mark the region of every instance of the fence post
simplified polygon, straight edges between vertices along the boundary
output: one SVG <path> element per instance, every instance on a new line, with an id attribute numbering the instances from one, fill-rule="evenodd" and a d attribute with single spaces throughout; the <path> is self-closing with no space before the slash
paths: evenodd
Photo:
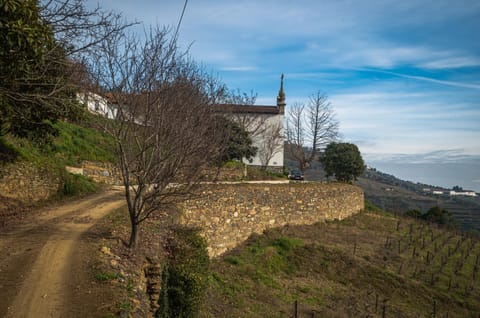
<path id="1" fill-rule="evenodd" d="M 294 307 L 294 318 L 298 318 L 298 302 L 299 301 L 295 300 Z"/>

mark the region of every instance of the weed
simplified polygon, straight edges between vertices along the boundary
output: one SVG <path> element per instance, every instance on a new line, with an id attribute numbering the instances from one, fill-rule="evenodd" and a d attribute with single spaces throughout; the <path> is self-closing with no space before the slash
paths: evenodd
<path id="1" fill-rule="evenodd" d="M 230 264 L 234 265 L 238 265 L 242 264 L 242 262 L 240 258 L 235 256 L 229 256 L 225 257 L 224 261 Z"/>
<path id="2" fill-rule="evenodd" d="M 132 293 L 134 289 L 134 284 L 132 278 L 129 277 L 127 281 L 127 283 L 126 288 L 129 293 Z"/>
<path id="3" fill-rule="evenodd" d="M 120 273 L 116 272 L 100 272 L 95 274 L 95 278 L 99 281 L 111 281 L 117 279 L 122 278 L 122 276 Z"/>
<path id="4" fill-rule="evenodd" d="M 120 310 L 123 310 L 129 312 L 133 310 L 133 305 L 128 301 L 124 301 L 126 302 L 123 302 L 118 305 Z"/>
<path id="5" fill-rule="evenodd" d="M 76 175 L 65 172 L 63 182 L 64 182 L 62 190 L 60 194 L 63 196 L 71 196 L 82 195 L 94 192 L 97 190 L 97 185 L 90 179 L 81 175 Z"/>

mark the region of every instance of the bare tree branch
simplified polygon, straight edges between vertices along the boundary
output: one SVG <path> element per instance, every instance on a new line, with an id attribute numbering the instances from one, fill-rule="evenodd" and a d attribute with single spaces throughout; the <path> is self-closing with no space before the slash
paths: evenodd
<path id="1" fill-rule="evenodd" d="M 121 14 L 110 11 L 105 11 L 98 5 L 92 9 L 85 8 L 85 1 L 79 0 L 49 0 L 41 3 L 40 12 L 41 18 L 51 26 L 57 40 L 69 56 L 92 49 L 114 34 L 121 32 L 125 29 L 137 23 L 138 22 L 128 23 L 123 20 Z"/>
<path id="2" fill-rule="evenodd" d="M 273 157 L 283 149 L 283 124 L 279 122 L 270 124 L 266 127 L 261 135 L 261 142 L 258 151 L 260 161 L 262 165 L 262 169 L 266 169 Z"/>
<path id="3" fill-rule="evenodd" d="M 307 105 L 297 104 L 290 108 L 289 115 L 287 121 L 287 150 L 293 158 L 297 161 L 302 172 L 309 168 L 310 164 L 318 154 L 318 152 L 330 142 L 336 140 L 339 136 L 339 124 L 336 118 L 330 103 L 326 95 L 319 91 L 311 96 Z"/>
<path id="4" fill-rule="evenodd" d="M 130 247 L 135 247 L 138 240 L 138 225 L 161 209 L 190 194 L 193 187 L 202 179 L 202 171 L 219 157 L 224 148 L 225 133 L 215 124 L 217 117 L 211 104 L 219 95 L 213 88 L 221 86 L 178 49 L 169 29 L 156 27 L 149 30 L 141 41 L 136 35 L 123 34 L 107 39 L 90 67 L 99 85 L 111 94 L 118 108 L 118 120 L 110 123 L 106 130 L 116 139 L 118 153 L 131 225 Z"/>

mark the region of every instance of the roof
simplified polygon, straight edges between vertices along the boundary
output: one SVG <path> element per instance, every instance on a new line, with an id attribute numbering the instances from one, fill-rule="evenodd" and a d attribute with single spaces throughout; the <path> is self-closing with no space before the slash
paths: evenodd
<path id="1" fill-rule="evenodd" d="M 280 109 L 276 106 L 253 105 L 249 105 L 227 104 L 218 104 L 214 106 L 215 111 L 229 113 L 245 113 L 268 114 L 279 114 Z"/>

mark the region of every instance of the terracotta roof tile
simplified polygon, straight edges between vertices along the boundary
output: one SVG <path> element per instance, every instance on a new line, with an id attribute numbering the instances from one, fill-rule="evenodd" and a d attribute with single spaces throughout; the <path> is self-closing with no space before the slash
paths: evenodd
<path id="1" fill-rule="evenodd" d="M 221 112 L 242 113 L 253 113 L 274 114 L 279 114 L 279 108 L 276 106 L 254 105 L 248 105 L 228 104 L 218 104 L 213 107 L 215 107 L 215 111 Z"/>

